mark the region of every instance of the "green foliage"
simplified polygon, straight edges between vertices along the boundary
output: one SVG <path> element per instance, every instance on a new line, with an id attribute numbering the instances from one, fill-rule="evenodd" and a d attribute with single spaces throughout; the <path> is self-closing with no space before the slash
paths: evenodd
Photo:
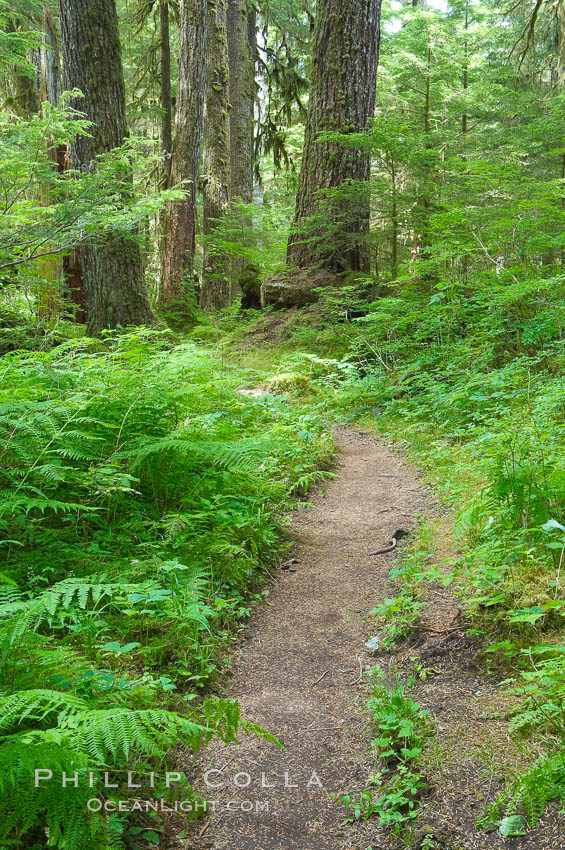
<path id="1" fill-rule="evenodd" d="M 405 637 L 417 624 L 419 610 L 424 603 L 418 602 L 410 591 L 405 590 L 401 595 L 393 598 L 388 598 L 371 610 L 370 614 L 376 616 L 384 618 L 384 627 L 382 633 L 382 646 L 389 648 L 394 646 L 395 642 Z"/>
<path id="2" fill-rule="evenodd" d="M 238 621 L 247 617 L 264 573 L 280 557 L 286 545 L 279 515 L 294 490 L 305 492 L 319 464 L 331 456 L 331 440 L 320 420 L 269 395 L 256 400 L 236 393 L 241 378 L 189 342 L 172 347 L 165 333 L 141 330 L 134 334 L 109 335 L 107 341 L 72 340 L 50 351 L 5 354 L 0 409 L 2 468 L 0 475 L 0 713 L 1 835 L 19 846 L 46 827 L 51 846 L 72 850 L 82 843 L 101 849 L 113 846 L 107 815 L 86 812 L 85 801 L 102 792 L 100 770 L 130 763 L 138 768 L 161 762 L 179 741 L 194 752 L 216 735 L 232 743 L 238 733 L 267 735 L 260 727 L 239 717 L 239 705 L 230 701 L 196 699 L 209 688 Z M 34 768 L 96 775 L 95 789 L 33 786 Z"/>
<path id="3" fill-rule="evenodd" d="M 364 789 L 358 798 L 352 798 L 351 794 L 346 794 L 339 801 L 344 805 L 347 814 L 343 822 L 347 823 L 379 817 L 379 828 L 390 827 L 397 828 L 409 822 L 418 816 L 418 795 L 424 784 L 420 775 L 412 771 L 404 764 L 400 764 L 392 777 L 383 782 L 384 774 L 380 772 L 371 777 L 371 786 L 376 786 L 376 790 L 371 787 Z"/>
<path id="4" fill-rule="evenodd" d="M 377 771 L 370 779 L 370 784 L 357 799 L 350 792 L 338 801 L 346 808 L 345 822 L 368 819 L 374 816 L 379 817 L 379 827 L 393 826 L 397 829 L 418 816 L 418 793 L 425 784 L 421 775 L 413 770 L 411 764 L 422 752 L 427 731 L 428 713 L 408 695 L 407 690 L 414 684 L 414 680 L 409 680 L 406 685 L 396 681 L 392 688 L 379 681 L 374 681 L 371 686 L 373 694 L 367 704 L 372 720 L 372 727 L 376 736 L 370 744 L 379 760 L 386 765 L 386 769 Z M 382 679 L 385 673 L 378 666 L 373 672 L 377 679 Z"/>
<path id="5" fill-rule="evenodd" d="M 60 692 L 36 689 L 21 692 L 0 700 L 3 715 L 0 736 L 1 836 L 11 842 L 40 824 L 48 830 L 48 846 L 71 850 L 83 842 L 100 849 L 108 847 L 107 820 L 86 804 L 104 791 L 101 769 L 126 763 L 135 764 L 137 771 L 149 766 L 148 759 L 163 756 L 180 741 L 196 752 L 216 734 L 227 743 L 235 742 L 239 724 L 239 704 L 219 700 L 188 716 L 160 709 L 136 710 L 118 706 L 107 709 L 92 709 L 88 700 Z M 70 777 L 78 777 L 77 783 L 61 787 L 63 773 Z M 246 733 L 263 734 L 259 727 L 241 725 Z M 187 788 L 187 799 L 192 799 L 192 789 Z"/>
<path id="6" fill-rule="evenodd" d="M 548 804 L 556 799 L 565 807 L 565 753 L 561 749 L 559 752 L 542 757 L 530 768 L 508 783 L 507 788 L 494 802 L 488 805 L 477 824 L 488 832 L 497 828 L 503 836 L 525 835 L 527 826 L 535 826 L 541 818 Z"/>
<path id="7" fill-rule="evenodd" d="M 83 115 L 67 106 L 69 97 L 74 92 L 65 94 L 58 107 L 43 102 L 41 113 L 28 118 L 17 117 L 7 112 L 0 112 L 0 185 L 2 189 L 0 208 L 0 265 L 1 285 L 20 288 L 23 281 L 17 274 L 20 266 L 28 276 L 31 269 L 36 273 L 33 294 L 50 284 L 54 298 L 57 288 L 55 282 L 42 280 L 40 268 L 29 266 L 34 261 L 68 251 L 82 242 L 118 230 L 131 231 L 157 213 L 169 198 L 180 196 L 178 191 L 152 192 L 142 176 L 157 164 L 155 150 L 148 150 L 145 142 L 131 137 L 123 146 L 101 157 L 95 170 L 81 174 L 69 167 L 63 169 L 65 150 L 75 137 L 89 134 L 90 124 Z M 132 188 L 131 161 L 136 160 L 139 180 Z"/>
<path id="8" fill-rule="evenodd" d="M 410 679 L 406 685 L 396 682 L 392 689 L 376 681 L 372 686 L 373 694 L 367 705 L 372 714 L 373 725 L 376 735 L 372 743 L 380 758 L 386 760 L 408 762 L 417 758 L 423 750 L 425 735 L 425 726 L 428 712 L 407 695 L 407 691 L 415 682 Z M 383 672 L 377 667 L 377 675 L 382 678 Z"/>

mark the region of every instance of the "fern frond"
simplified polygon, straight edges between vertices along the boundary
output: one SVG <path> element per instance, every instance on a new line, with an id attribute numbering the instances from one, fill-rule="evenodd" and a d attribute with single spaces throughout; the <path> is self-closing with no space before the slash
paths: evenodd
<path id="1" fill-rule="evenodd" d="M 84 711 L 87 707 L 87 703 L 83 700 L 70 694 L 52 690 L 42 689 L 35 689 L 18 692 L 12 695 L 0 698 L 0 733 L 4 734 L 13 727 L 32 724 L 40 724 L 53 719 L 53 715 L 58 715 L 70 712 Z"/>

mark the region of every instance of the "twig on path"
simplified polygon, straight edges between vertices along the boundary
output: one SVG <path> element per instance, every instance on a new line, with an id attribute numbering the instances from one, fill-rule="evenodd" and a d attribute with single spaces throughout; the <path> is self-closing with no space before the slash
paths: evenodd
<path id="1" fill-rule="evenodd" d="M 313 686 L 319 683 L 330 671 L 330 669 L 328 669 L 315 681 L 312 683 L 312 687 Z"/>
<path id="2" fill-rule="evenodd" d="M 199 833 L 197 838 L 201 838 L 204 834 L 210 825 L 211 821 L 211 817 L 210 819 L 209 817 L 206 823 Z M 216 822 L 216 826 L 220 821 L 223 813 L 221 814 L 220 814 Z"/>
<path id="3" fill-rule="evenodd" d="M 452 597 L 448 595 L 444 594 L 437 590 L 431 587 L 428 587 L 427 590 L 432 593 L 445 600 L 453 602 L 455 604 Z M 462 609 L 457 605 L 458 613 L 455 619 L 462 613 Z"/>
<path id="4" fill-rule="evenodd" d="M 309 727 L 308 730 L 304 730 L 302 731 L 321 732 L 327 731 L 342 730 L 343 728 L 343 724 L 340 724 L 340 725 L 328 727 L 312 728 Z"/>
<path id="5" fill-rule="evenodd" d="M 437 634 L 441 634 L 463 630 L 469 627 L 465 625 L 454 627 L 439 630 L 431 627 L 421 626 L 417 627 L 421 630 Z"/>
<path id="6" fill-rule="evenodd" d="M 359 677 L 353 680 L 352 680 L 351 684 L 354 684 L 362 682 L 363 674 L 362 658 L 358 657 L 359 667 Z"/>

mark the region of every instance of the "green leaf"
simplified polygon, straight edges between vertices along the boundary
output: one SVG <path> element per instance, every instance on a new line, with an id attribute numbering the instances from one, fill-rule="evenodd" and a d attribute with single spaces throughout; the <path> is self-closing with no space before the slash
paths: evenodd
<path id="1" fill-rule="evenodd" d="M 526 835 L 526 822 L 524 817 L 517 815 L 505 817 L 499 824 L 499 832 L 503 837 L 518 836 Z"/>
<path id="2" fill-rule="evenodd" d="M 555 530 L 559 530 L 565 532 L 565 527 L 554 519 L 551 519 L 541 526 L 543 530 L 549 532 Z"/>

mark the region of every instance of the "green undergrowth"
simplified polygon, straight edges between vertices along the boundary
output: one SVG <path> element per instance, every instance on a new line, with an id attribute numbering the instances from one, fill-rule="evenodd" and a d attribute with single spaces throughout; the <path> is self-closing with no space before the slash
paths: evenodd
<path id="1" fill-rule="evenodd" d="M 16 351 L 2 357 L 0 515 L 2 563 L 0 569 L 0 829 L 3 847 L 41 847 L 45 838 L 62 850 L 146 847 L 159 842 L 160 820 L 86 810 L 86 799 L 118 798 L 129 793 L 123 786 L 107 793 L 102 786 L 102 770 L 160 771 L 179 742 L 195 752 L 215 735 L 232 742 L 239 731 L 264 734 L 248 720 L 241 720 L 236 702 L 206 698 L 227 655 L 226 650 L 255 601 L 268 592 L 266 584 L 286 547 L 284 513 L 330 465 L 334 447 L 321 417 L 272 394 L 255 400 L 237 392 L 243 376 L 192 342 L 172 345 L 167 334 L 142 330 L 101 340 L 70 340 L 49 351 Z M 61 772 L 81 777 L 80 787 L 61 788 Z M 53 782 L 33 783 L 36 768 L 54 772 Z M 174 792 L 160 783 L 155 794 L 168 797 Z M 94 786 L 82 783 L 93 770 Z"/>
<path id="2" fill-rule="evenodd" d="M 358 797 L 349 791 L 339 801 L 346 809 L 345 823 L 377 817 L 380 827 L 389 827 L 398 833 L 419 815 L 419 793 L 425 784 L 425 778 L 417 771 L 417 761 L 424 748 L 426 738 L 429 733 L 429 713 L 410 697 L 410 690 L 416 681 L 409 678 L 405 684 L 398 680 L 388 684 L 383 668 L 377 666 L 368 671 L 371 676 L 371 696 L 367 703 L 371 718 L 370 722 L 372 734 L 371 748 L 375 757 L 376 771 L 369 779 L 368 785 Z"/>
<path id="3" fill-rule="evenodd" d="M 511 689 L 517 710 L 510 727 L 513 736 L 532 737 L 548 756 L 534 769 L 549 772 L 544 801 L 560 796 L 554 767 L 565 750 L 564 706 L 565 526 L 565 289 L 562 275 L 521 269 L 499 272 L 482 266 L 474 279 L 454 283 L 433 275 L 426 280 L 408 276 L 373 303 L 361 303 L 346 292 L 338 310 L 339 294 L 324 293 L 319 306 L 287 318 L 283 333 L 275 326 L 269 348 L 254 362 L 258 381 L 270 386 L 284 373 L 284 392 L 341 423 L 359 423 L 394 439 L 421 468 L 456 516 L 448 561 L 435 564 L 428 553 L 409 555 L 397 576 L 402 590 L 376 611 L 385 621 L 384 640 L 391 642 L 407 633 L 417 621 L 421 583 L 433 580 L 450 586 L 475 634 L 482 635 L 487 662 L 501 680 L 501 690 Z M 544 807 L 538 804 L 526 810 L 521 777 L 511 778 L 498 806 L 501 832 L 508 827 L 502 815 L 514 806 L 525 824 L 533 825 Z M 271 318 L 254 319 L 254 335 L 261 324 L 268 344 Z M 245 344 L 234 357 L 247 363 Z"/>

